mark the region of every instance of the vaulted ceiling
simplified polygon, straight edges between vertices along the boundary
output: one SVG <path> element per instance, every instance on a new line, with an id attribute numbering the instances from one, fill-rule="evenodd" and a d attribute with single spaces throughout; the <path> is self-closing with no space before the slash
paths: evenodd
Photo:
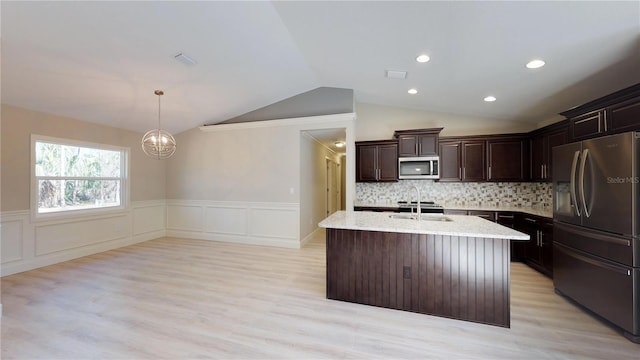
<path id="1" fill-rule="evenodd" d="M 219 122 L 321 86 L 354 89 L 355 100 L 361 102 L 496 119 L 528 122 L 534 124 L 581 103 L 640 82 L 640 2 L 361 2 L 217 2 L 2 2 L 0 6 L 2 50 L 1 55 L 3 103 L 143 132 L 157 125 L 158 101 L 153 90 L 164 89 L 162 100 L 162 126 L 176 133 L 204 124 Z M 544 59 L 547 66 L 534 70 L 525 69 L 524 64 L 535 57 Z M 407 70 L 406 80 L 385 78 L 385 70 Z M 173 56 L 182 52 L 198 62 L 190 66 L 176 61 Z M 432 59 L 422 64 L 415 61 L 416 55 L 427 53 Z M 491 94 L 499 100 L 488 104 L 482 99 Z M 408 88 L 416 88 L 419 94 L 407 95 Z"/>

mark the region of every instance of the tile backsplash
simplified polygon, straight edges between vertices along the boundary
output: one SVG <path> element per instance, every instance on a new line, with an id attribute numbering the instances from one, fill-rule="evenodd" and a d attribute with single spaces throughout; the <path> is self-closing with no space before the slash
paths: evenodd
<path id="1" fill-rule="evenodd" d="M 401 200 L 407 200 L 407 192 L 414 184 L 420 189 L 422 201 L 433 201 L 440 204 L 468 206 L 529 207 L 550 208 L 552 204 L 552 183 L 529 182 L 467 183 L 455 183 L 439 182 L 428 180 L 403 180 L 393 183 L 356 183 L 356 203 L 396 203 Z M 412 201 L 416 201 L 416 193 L 411 193 Z"/>

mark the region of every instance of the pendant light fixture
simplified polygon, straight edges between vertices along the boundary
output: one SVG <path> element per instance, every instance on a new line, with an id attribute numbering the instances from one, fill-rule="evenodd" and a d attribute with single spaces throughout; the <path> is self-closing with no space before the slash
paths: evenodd
<path id="1" fill-rule="evenodd" d="M 176 142 L 173 136 L 165 130 L 161 129 L 160 97 L 164 94 L 162 90 L 155 90 L 154 94 L 158 96 L 158 128 L 148 131 L 143 137 L 141 142 L 144 153 L 150 157 L 160 160 L 169 158 L 175 153 L 176 147 Z"/>

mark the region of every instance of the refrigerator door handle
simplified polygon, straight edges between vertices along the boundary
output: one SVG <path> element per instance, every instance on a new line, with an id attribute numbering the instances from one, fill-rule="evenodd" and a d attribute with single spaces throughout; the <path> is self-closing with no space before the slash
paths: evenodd
<path id="1" fill-rule="evenodd" d="M 583 149 L 583 155 L 581 161 L 579 180 L 580 192 L 580 196 L 582 201 L 584 213 L 587 218 L 590 217 L 589 211 L 587 205 L 586 198 L 584 190 L 584 176 L 586 164 L 587 159 L 589 154 L 589 150 L 585 149 L 584 151 Z"/>
<path id="2" fill-rule="evenodd" d="M 575 181 L 578 162 L 579 157 L 580 155 L 580 151 L 576 151 L 574 154 L 571 170 L 570 190 L 570 194 L 573 201 L 576 213 L 576 214 L 579 218 L 581 215 L 579 208 L 578 200 L 576 196 L 576 186 Z"/>

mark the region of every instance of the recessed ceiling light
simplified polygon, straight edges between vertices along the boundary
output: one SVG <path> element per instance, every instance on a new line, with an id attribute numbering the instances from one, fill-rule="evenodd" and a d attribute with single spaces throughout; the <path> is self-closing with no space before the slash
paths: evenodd
<path id="1" fill-rule="evenodd" d="M 484 101 L 487 102 L 493 102 L 497 100 L 496 97 L 492 96 L 488 96 L 484 98 Z"/>
<path id="2" fill-rule="evenodd" d="M 410 88 L 407 92 L 412 95 L 414 95 L 418 93 L 417 89 L 413 88 L 411 90 Z"/>
<path id="3" fill-rule="evenodd" d="M 420 54 L 416 59 L 417 62 L 421 63 L 425 63 L 429 61 L 430 59 L 430 57 L 429 56 L 425 54 Z"/>
<path id="4" fill-rule="evenodd" d="M 526 64 L 526 67 L 530 69 L 534 69 L 539 68 L 545 65 L 545 63 L 543 60 L 539 59 L 534 59 Z"/>
<path id="5" fill-rule="evenodd" d="M 341 148 L 345 146 L 345 142 L 341 141 L 336 141 L 334 144 L 336 147 Z"/>

